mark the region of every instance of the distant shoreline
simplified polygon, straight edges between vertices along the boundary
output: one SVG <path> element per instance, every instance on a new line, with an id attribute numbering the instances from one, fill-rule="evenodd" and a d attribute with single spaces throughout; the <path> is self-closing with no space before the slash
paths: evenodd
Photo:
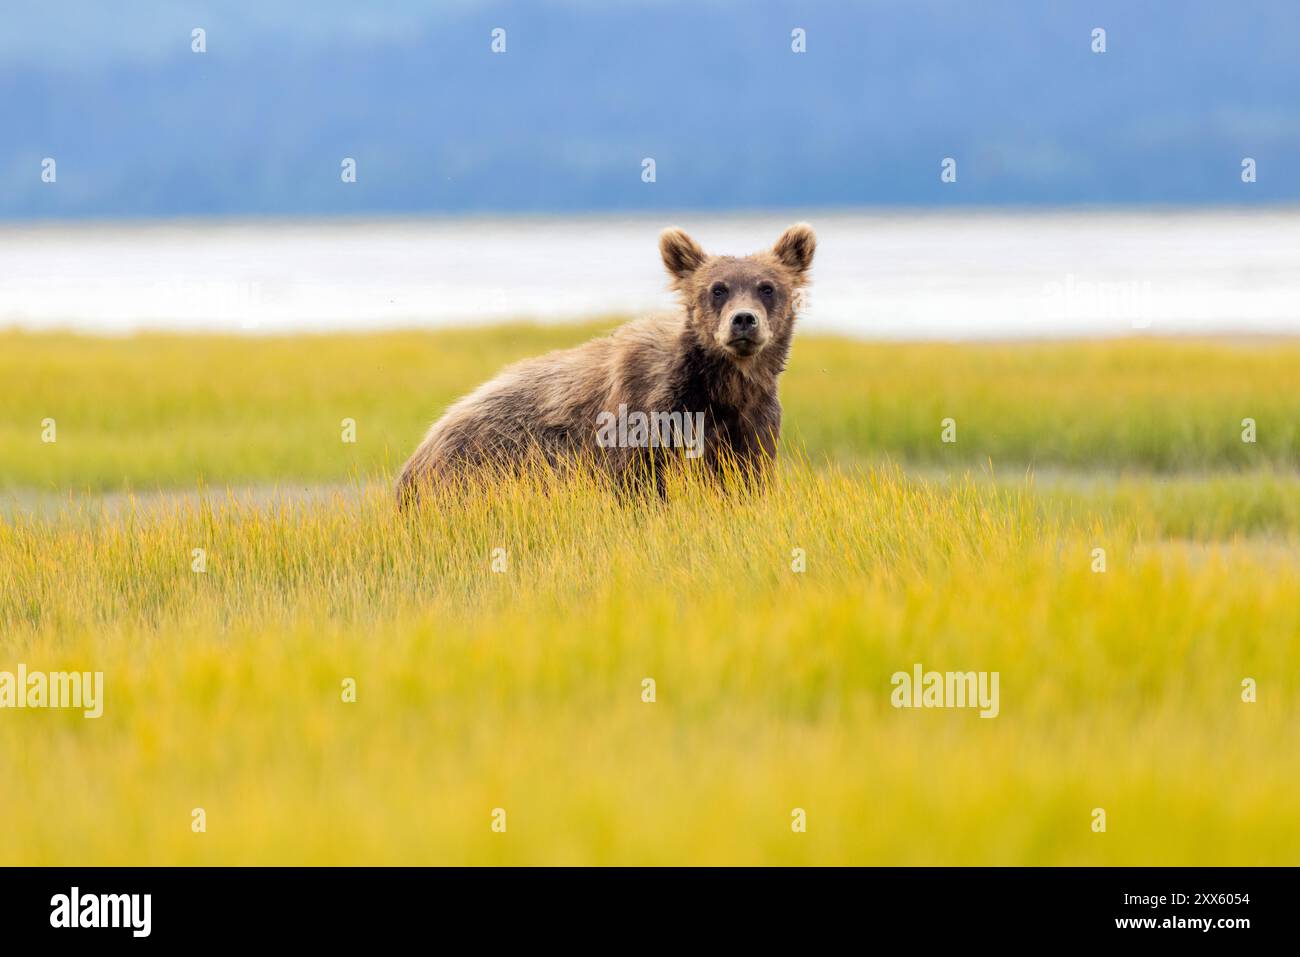
<path id="1" fill-rule="evenodd" d="M 504 333 L 512 330 L 561 332 L 567 329 L 594 337 L 636 317 L 633 313 L 612 316 L 596 316 L 566 320 L 542 321 L 527 319 L 507 319 L 443 326 L 397 325 L 366 329 L 307 329 L 300 332 L 281 330 L 233 330 L 142 328 L 120 331 L 82 330 L 73 326 L 32 329 L 14 325 L 0 325 L 0 338 L 68 338 L 113 341 L 167 339 L 226 341 L 252 339 L 284 341 L 296 339 L 371 339 L 412 335 L 436 336 L 489 330 Z M 799 333 L 798 340 L 837 341 L 884 345 L 1027 346 L 1076 343 L 1112 343 L 1148 340 L 1256 347 L 1300 342 L 1300 332 L 1168 331 L 1136 330 L 1128 334 L 1086 333 L 1032 336 L 995 336 L 955 338 L 894 337 L 859 335 L 837 331 L 812 330 Z"/>

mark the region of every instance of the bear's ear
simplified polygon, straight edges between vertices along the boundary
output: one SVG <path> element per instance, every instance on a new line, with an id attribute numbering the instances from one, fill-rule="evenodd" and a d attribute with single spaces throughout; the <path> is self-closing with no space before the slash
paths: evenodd
<path id="1" fill-rule="evenodd" d="M 680 228 L 673 227 L 664 230 L 661 234 L 659 243 L 661 255 L 666 268 L 675 281 L 686 279 L 704 263 L 706 255 L 700 246 Z"/>
<path id="2" fill-rule="evenodd" d="M 780 262 L 796 273 L 799 278 L 810 268 L 816 248 L 816 237 L 811 227 L 805 223 L 800 223 L 791 226 L 784 232 L 773 247 L 773 252 Z"/>

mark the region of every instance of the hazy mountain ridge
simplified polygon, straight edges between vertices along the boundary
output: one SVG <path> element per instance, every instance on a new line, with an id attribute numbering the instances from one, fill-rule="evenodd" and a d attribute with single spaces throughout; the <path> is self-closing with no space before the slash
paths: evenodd
<path id="1" fill-rule="evenodd" d="M 1275 4 L 1168 3 L 1144 6 L 1005 3 L 978 7 L 952 2 L 857 4 L 731 3 L 702 6 L 672 1 L 607 7 L 585 3 L 445 5 L 438 12 L 399 2 L 368 26 L 352 7 L 332 3 L 294 16 L 245 4 L 140 6 L 111 21 L 75 2 L 54 19 L 26 11 L 15 18 L 28 43 L 5 42 L 0 74 L 5 136 L 0 141 L 0 217 L 699 208 L 823 205 L 1010 203 L 1238 203 L 1300 201 L 1300 6 Z M 939 162 L 947 155 L 958 159 L 958 183 L 939 183 Z M 489 33 L 495 25 L 507 28 L 507 54 L 489 53 Z M 341 184 L 338 165 L 345 155 L 358 161 L 358 183 Z M 1100 24 L 1108 30 L 1106 54 L 1089 51 L 1089 31 Z M 58 184 L 40 182 L 40 162 L 46 155 L 58 160 Z M 190 27 L 207 29 L 208 53 L 189 52 Z M 1240 183 L 1241 157 L 1258 160 L 1259 182 Z M 808 54 L 790 52 L 792 27 L 807 29 Z M 641 182 L 642 157 L 656 159 L 657 183 Z"/>

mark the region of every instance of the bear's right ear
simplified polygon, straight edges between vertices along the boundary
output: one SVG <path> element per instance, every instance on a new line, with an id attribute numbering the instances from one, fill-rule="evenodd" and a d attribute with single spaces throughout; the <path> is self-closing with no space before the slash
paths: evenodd
<path id="1" fill-rule="evenodd" d="M 663 230 L 659 243 L 661 255 L 666 269 L 675 281 L 684 280 L 697 270 L 705 261 L 706 255 L 700 246 L 680 228 L 674 227 Z"/>

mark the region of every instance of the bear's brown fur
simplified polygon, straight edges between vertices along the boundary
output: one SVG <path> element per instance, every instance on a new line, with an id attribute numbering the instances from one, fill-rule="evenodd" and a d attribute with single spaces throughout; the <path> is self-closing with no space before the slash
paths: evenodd
<path id="1" fill-rule="evenodd" d="M 758 468 L 774 455 L 782 419 L 776 383 L 787 362 L 800 290 L 807 284 L 816 238 L 808 224 L 788 228 L 771 249 L 748 257 L 709 256 L 682 229 L 667 229 L 660 236 L 660 252 L 682 307 L 675 313 L 632 321 L 612 334 L 577 347 L 517 363 L 451 406 L 433 425 L 402 470 L 398 486 L 403 501 L 410 501 L 426 484 L 512 470 L 536 458 L 556 466 L 567 460 L 587 459 L 617 477 L 625 477 L 667 452 L 657 447 L 609 447 L 598 439 L 598 425 L 623 411 L 688 414 L 703 423 L 702 461 L 713 470 L 726 458 Z"/>

